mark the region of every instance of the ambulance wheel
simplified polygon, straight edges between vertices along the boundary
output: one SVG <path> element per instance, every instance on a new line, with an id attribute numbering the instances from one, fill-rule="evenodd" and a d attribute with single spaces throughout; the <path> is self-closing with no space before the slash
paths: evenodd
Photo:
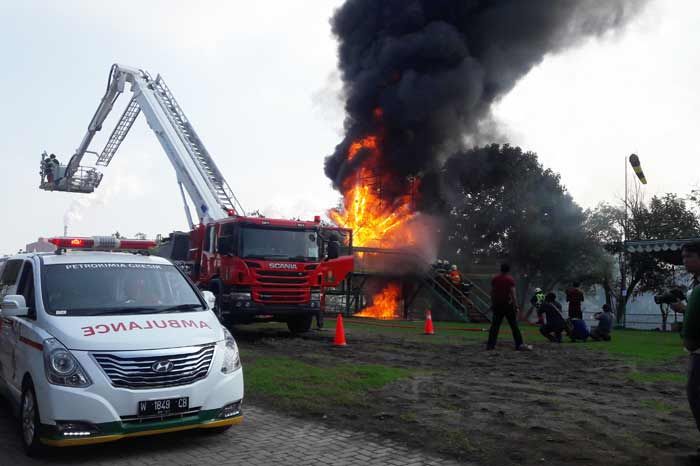
<path id="1" fill-rule="evenodd" d="M 301 316 L 296 316 L 292 317 L 287 321 L 287 325 L 289 330 L 292 334 L 296 334 L 308 332 L 311 328 L 313 316 L 309 315 L 305 315 Z"/>
<path id="2" fill-rule="evenodd" d="M 20 408 L 20 417 L 19 419 L 23 445 L 28 456 L 36 457 L 40 455 L 45 449 L 39 438 L 39 432 L 40 420 L 38 404 L 32 383 L 30 381 L 26 383 L 22 393 Z"/>

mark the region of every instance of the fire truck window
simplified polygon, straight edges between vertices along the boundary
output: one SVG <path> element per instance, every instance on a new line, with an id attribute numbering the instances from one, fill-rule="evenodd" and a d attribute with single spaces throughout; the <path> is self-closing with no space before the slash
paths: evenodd
<path id="1" fill-rule="evenodd" d="M 213 225 L 208 227 L 207 228 L 204 241 L 204 247 L 203 249 L 208 252 L 213 252 L 214 250 L 214 243 L 215 237 L 214 239 L 215 229 Z"/>
<path id="2" fill-rule="evenodd" d="M 6 262 L 0 277 L 0 297 L 4 297 L 11 289 L 16 283 L 21 267 L 23 260 L 11 260 Z"/>
<path id="3" fill-rule="evenodd" d="M 4 268 L 2 276 L 0 279 L 0 284 L 7 285 L 14 285 L 22 265 L 22 260 L 11 260 L 6 263 Z"/>
<path id="4" fill-rule="evenodd" d="M 219 253 L 224 254 L 235 254 L 237 250 L 237 230 L 234 223 L 226 223 L 221 225 L 217 242 L 217 248 Z"/>
<path id="5" fill-rule="evenodd" d="M 28 317 L 32 319 L 36 319 L 35 302 L 33 268 L 31 262 L 25 262 L 17 289 L 17 293 L 24 296 L 29 312 Z"/>
<path id="6" fill-rule="evenodd" d="M 216 230 L 214 226 L 210 226 L 212 227 L 209 227 L 209 241 L 210 245 L 209 252 L 214 253 L 216 250 Z"/>

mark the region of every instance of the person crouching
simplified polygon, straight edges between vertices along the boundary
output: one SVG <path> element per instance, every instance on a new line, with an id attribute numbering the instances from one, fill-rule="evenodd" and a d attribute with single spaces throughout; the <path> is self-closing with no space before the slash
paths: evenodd
<path id="1" fill-rule="evenodd" d="M 561 306 L 556 300 L 556 295 L 551 292 L 546 295 L 545 300 L 538 310 L 538 315 L 545 315 L 546 321 L 540 328 L 540 333 L 552 342 L 561 343 L 562 339 L 562 334 L 566 328 L 566 324 L 561 312 Z"/>
<path id="2" fill-rule="evenodd" d="M 593 328 L 590 333 L 591 338 L 596 341 L 610 341 L 613 321 L 613 317 L 610 306 L 608 304 L 604 304 L 601 312 L 596 313 L 594 317 L 598 322 L 598 326 Z"/>

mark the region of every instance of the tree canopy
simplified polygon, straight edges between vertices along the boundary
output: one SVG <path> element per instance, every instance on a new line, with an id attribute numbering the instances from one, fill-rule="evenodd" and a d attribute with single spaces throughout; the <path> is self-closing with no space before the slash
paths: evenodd
<path id="1" fill-rule="evenodd" d="M 449 257 L 466 256 L 470 259 L 486 256 L 505 258 L 514 265 L 520 274 L 543 287 L 551 287 L 557 283 L 590 275 L 592 269 L 597 268 L 604 255 L 597 241 L 593 241 L 586 227 L 586 215 L 567 192 L 558 174 L 540 164 L 536 153 L 523 151 L 518 147 L 495 144 L 453 155 L 445 164 L 443 174 L 444 183 L 443 196 L 447 201 L 448 218 L 443 251 Z"/>
<path id="2" fill-rule="evenodd" d="M 610 252 L 623 259 L 623 239 L 634 240 L 649 240 L 678 239 L 698 236 L 700 232 L 700 224 L 695 213 L 684 199 L 675 194 L 667 194 L 660 196 L 654 196 L 647 204 L 639 193 L 635 193 L 632 199 L 628 202 L 626 214 L 624 204 L 619 205 L 601 204 L 589 213 L 590 230 L 595 234 L 596 240 Z M 673 268 L 658 255 L 650 254 L 626 254 L 623 260 L 619 261 L 619 277 L 625 276 L 626 287 L 625 292 L 617 296 L 619 314 L 623 314 L 626 303 L 632 295 L 647 292 L 659 293 L 674 285 L 674 278 Z"/>

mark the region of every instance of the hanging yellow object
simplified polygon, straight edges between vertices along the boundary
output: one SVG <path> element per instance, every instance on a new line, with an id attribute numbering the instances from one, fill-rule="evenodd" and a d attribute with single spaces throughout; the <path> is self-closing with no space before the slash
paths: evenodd
<path id="1" fill-rule="evenodd" d="M 639 158 L 636 154 L 631 154 L 629 158 L 630 163 L 641 183 L 645 185 L 647 184 L 646 178 L 643 172 Z"/>

